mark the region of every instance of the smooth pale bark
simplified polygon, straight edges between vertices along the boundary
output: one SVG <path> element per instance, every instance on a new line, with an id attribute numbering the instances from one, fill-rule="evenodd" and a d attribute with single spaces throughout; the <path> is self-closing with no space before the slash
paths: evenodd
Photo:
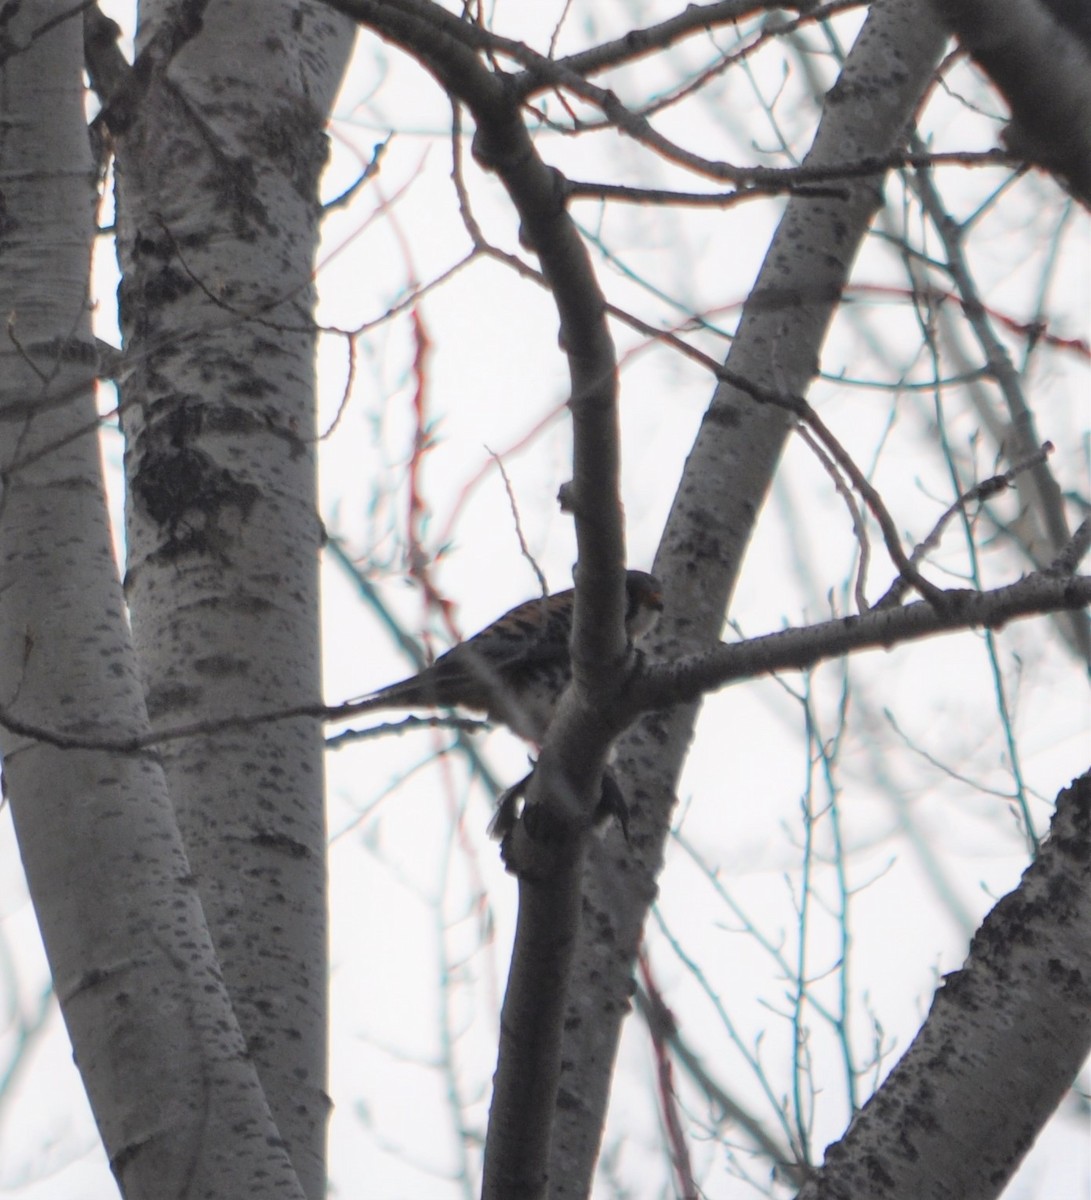
<path id="1" fill-rule="evenodd" d="M 225 988 L 156 755 L 122 755 L 93 749 L 94 743 L 148 732 L 142 685 L 129 636 L 107 522 L 94 401 L 94 350 L 87 299 L 94 198 L 82 83 L 82 41 L 69 0 L 56 0 L 5 13 L 0 172 L 4 209 L 0 262 L 0 304 L 9 324 L 0 346 L 0 750 L 19 846 L 65 1021 L 115 1177 L 128 1198 L 264 1196 L 301 1200 L 303 1194 L 282 1146 Z"/>
<path id="2" fill-rule="evenodd" d="M 592 844 L 585 876 L 584 917 L 567 1018 L 560 1100 L 554 1131 L 550 1171 L 551 1197 L 581 1197 L 589 1192 L 600 1145 L 621 1024 L 629 1011 L 635 956 L 662 862 L 676 786 L 692 736 L 697 707 L 688 705 L 644 720 L 618 746 L 618 774 L 630 806 L 631 846 L 617 836 Z M 790 427 L 785 411 L 757 403 L 743 390 L 725 383 L 718 387 L 684 471 L 653 570 L 665 585 L 666 612 L 646 651 L 667 660 L 706 649 L 718 641 L 728 600 Z M 881 201 L 881 176 L 846 181 L 847 199 L 792 197 L 769 250 L 726 360 L 727 369 L 762 389 L 790 395 L 804 394 L 816 370 L 824 337 L 862 240 Z M 882 0 L 874 6 L 826 103 L 807 166 L 828 166 L 882 156 L 901 146 L 921 97 L 940 58 L 946 38 L 924 0 Z M 724 233 L 724 267 L 730 272 L 730 232 Z"/>
<path id="3" fill-rule="evenodd" d="M 208 732 L 163 745 L 162 760 L 188 853 L 233 1003 L 282 1137 L 308 1196 L 318 1198 L 325 1190 L 327 1011 L 326 844 L 322 727 L 310 717 L 226 730 L 216 728 L 218 718 L 293 706 L 320 699 L 318 563 L 323 531 L 316 511 L 313 268 L 318 229 L 317 183 L 327 152 L 324 124 L 351 46 L 353 27 L 321 5 L 283 0 L 216 0 L 191 25 L 178 25 L 180 6 L 166 0 L 148 0 L 140 5 L 137 76 L 107 112 L 116 143 L 124 373 L 122 421 L 126 442 L 128 565 L 126 588 L 153 728 L 164 729 L 203 721 Z"/>
<path id="4" fill-rule="evenodd" d="M 1048 1118 L 1055 1111 L 1091 1051 L 1091 775 L 1083 775 L 1059 796 L 1050 836 L 1017 888 L 996 905 L 975 935 L 964 967 L 946 976 L 934 999 L 929 1015 L 908 1051 L 854 1120 L 846 1136 L 828 1149 L 824 1165 L 799 1193 L 799 1200 L 993 1200 L 1000 1196 Z"/>

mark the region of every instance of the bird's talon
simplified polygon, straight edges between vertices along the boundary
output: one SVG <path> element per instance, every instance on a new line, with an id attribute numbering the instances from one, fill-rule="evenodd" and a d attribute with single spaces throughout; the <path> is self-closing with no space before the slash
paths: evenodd
<path id="1" fill-rule="evenodd" d="M 525 797 L 525 791 L 533 773 L 533 769 L 520 780 L 503 791 L 498 798 L 496 810 L 487 827 L 487 834 L 495 840 L 501 842 L 510 835 L 516 822 L 521 816 L 525 806 L 521 804 Z"/>

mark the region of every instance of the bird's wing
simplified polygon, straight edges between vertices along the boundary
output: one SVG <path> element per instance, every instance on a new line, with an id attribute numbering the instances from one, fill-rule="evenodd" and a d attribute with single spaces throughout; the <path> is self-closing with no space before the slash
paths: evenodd
<path id="1" fill-rule="evenodd" d="M 491 626 L 441 656 L 429 670 L 435 689 L 452 698 L 447 702 L 488 709 L 499 688 L 518 682 L 525 673 L 543 664 L 568 662 L 573 593 L 566 592 L 529 601 L 511 610 Z"/>
<path id="2" fill-rule="evenodd" d="M 573 594 L 571 590 L 523 603 L 474 636 L 450 649 L 419 674 L 375 691 L 361 702 L 368 707 L 462 707 L 486 711 L 492 708 L 499 689 L 518 681 L 525 671 L 545 663 L 565 664 L 569 651 Z"/>

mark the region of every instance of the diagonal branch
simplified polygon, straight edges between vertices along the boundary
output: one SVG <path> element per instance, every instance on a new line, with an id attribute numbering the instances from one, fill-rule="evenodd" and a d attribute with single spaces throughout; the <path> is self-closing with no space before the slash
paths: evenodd
<path id="1" fill-rule="evenodd" d="M 867 649 L 885 649 L 944 633 L 973 628 L 998 629 L 1014 619 L 1056 611 L 1084 609 L 1091 601 L 1091 576 L 1074 577 L 1041 572 L 1008 586 L 984 592 L 955 589 L 940 592 L 941 603 L 918 602 L 894 608 L 875 608 L 863 614 L 756 637 L 734 646 L 722 643 L 706 652 L 648 667 L 626 696 L 636 712 L 690 702 L 713 690 L 782 670 L 806 670 L 818 663 Z"/>
<path id="2" fill-rule="evenodd" d="M 1017 888 L 999 901 L 975 935 L 964 967 L 945 976 L 933 999 L 931 1011 L 909 1050 L 854 1120 L 844 1138 L 827 1149 L 825 1162 L 799 1194 L 799 1200 L 836 1196 L 882 1196 L 888 1200 L 944 1195 L 970 1200 L 989 1200 L 1001 1192 L 1068 1089 L 1091 1048 L 1091 775 L 1085 773 L 1059 795 L 1050 835 Z M 936 1095 L 944 1096 L 942 1120 L 930 1118 Z"/>
<path id="3" fill-rule="evenodd" d="M 789 413 L 759 402 L 732 381 L 741 379 L 779 395 L 804 395 L 815 371 L 826 330 L 840 300 L 855 255 L 882 199 L 878 178 L 849 185 L 845 201 L 790 198 L 746 306 L 724 368 L 733 374 L 720 382 L 685 467 L 654 567 L 665 583 L 665 617 L 654 635 L 653 651 L 667 659 L 703 650 L 717 639 L 741 561 L 793 420 Z M 605 1121 L 609 1067 L 616 1057 L 621 1025 L 629 1003 L 633 964 L 662 863 L 677 783 L 692 735 L 695 707 L 685 706 L 636 725 L 619 746 L 616 775 L 631 804 L 632 849 L 624 856 L 608 843 L 593 846 L 585 883 L 585 917 L 566 1032 L 564 1087 L 568 1102 L 555 1127 L 550 1173 L 589 1187 Z M 922 2 L 873 4 L 836 85 L 829 91 L 804 172 L 838 171 L 845 162 L 889 159 L 903 147 L 906 128 L 941 57 L 945 39 Z"/>
<path id="4" fill-rule="evenodd" d="M 477 51 L 494 48 L 489 36 L 477 26 L 461 21 L 428 0 L 400 0 L 396 3 L 378 3 L 374 0 L 330 0 L 331 6 L 361 22 L 418 59 L 450 94 L 466 105 L 478 125 L 472 148 L 480 165 L 498 175 L 520 217 L 522 241 L 538 258 L 560 318 L 560 342 L 569 364 L 574 447 L 572 482 L 563 489 L 562 505 L 574 515 L 579 557 L 572 657 L 579 698 L 562 709 L 571 715 L 556 722 L 555 746 L 567 745 L 576 731 L 583 731 L 583 753 L 559 761 L 560 776 L 593 782 L 602 765 L 607 745 L 591 748 L 588 734 L 593 716 L 614 689 L 627 655 L 623 625 L 625 555 L 619 483 L 616 355 L 607 322 L 607 306 L 582 238 L 565 208 L 566 190 L 562 176 L 542 161 L 523 121 L 518 98 L 508 78 L 487 68 Z"/>
<path id="5" fill-rule="evenodd" d="M 498 176 L 520 217 L 522 243 L 537 255 L 560 317 L 560 343 L 570 367 L 574 478 L 562 491 L 562 506 L 574 514 L 578 552 L 572 643 L 573 683 L 562 700 L 526 796 L 527 811 L 549 817 L 550 839 L 531 839 L 524 819 L 514 829 L 505 858 L 520 876 L 518 929 L 501 1022 L 502 1031 L 485 1154 L 484 1196 L 499 1197 L 545 1195 L 549 1151 L 560 1077 L 564 1012 L 581 917 L 581 880 L 592 817 L 614 726 L 602 717 L 613 708 L 635 658 L 624 633 L 624 531 L 620 500 L 616 354 L 607 324 L 606 303 L 581 236 L 567 211 L 564 178 L 542 161 L 522 119 L 520 99 L 510 80 L 477 57 L 483 31 L 425 0 L 331 0 L 331 6 L 364 24 L 420 60 L 451 96 L 465 105 L 478 125 L 472 149 L 480 165 Z"/>

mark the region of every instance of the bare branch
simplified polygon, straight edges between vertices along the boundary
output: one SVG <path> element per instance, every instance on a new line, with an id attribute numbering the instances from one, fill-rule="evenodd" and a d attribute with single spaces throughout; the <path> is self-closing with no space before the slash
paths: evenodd
<path id="1" fill-rule="evenodd" d="M 628 695 L 635 709 L 641 711 L 694 700 L 701 694 L 736 682 L 779 671 L 805 669 L 825 660 L 866 649 L 884 649 L 957 629 L 977 628 L 998 629 L 1013 619 L 1055 611 L 1081 609 L 1091 603 L 1091 576 L 1074 577 L 1042 573 L 1030 576 L 1012 585 L 981 593 L 963 589 L 939 591 L 939 603 L 919 602 L 896 608 L 871 609 L 868 613 L 749 639 L 739 645 L 726 645 L 667 664 L 649 666 Z"/>
<path id="2" fill-rule="evenodd" d="M 932 0 L 933 6 L 999 88 L 1012 108 L 1012 120 L 1003 137 L 1012 152 L 1060 176 L 1084 205 L 1091 208 L 1091 48 L 1085 15 L 1082 38 L 1077 24 L 1082 6 L 1071 5 L 1071 26 L 1063 5 L 1027 0 Z"/>
<path id="3" fill-rule="evenodd" d="M 1063 564 L 1056 572 L 1037 573 L 1011 585 L 984 592 L 960 589 L 940 591 L 941 603 L 922 602 L 894 608 L 873 609 L 866 613 L 752 638 L 740 644 L 721 644 L 704 653 L 686 656 L 673 663 L 643 665 L 612 712 L 601 717 L 609 742 L 640 713 L 689 702 L 704 693 L 775 672 L 810 669 L 819 663 L 866 649 L 890 649 L 903 643 L 973 628 L 999 628 L 1013 620 L 1084 608 L 1091 603 L 1091 576 L 1072 576 Z M 140 736 L 119 738 L 107 732 L 66 733 L 23 720 L 9 706 L 0 706 L 0 725 L 15 734 L 65 750 L 100 750 L 139 755 L 152 754 L 157 744 L 299 717 L 312 717 L 335 723 L 372 707 L 367 699 L 330 706 L 315 702 L 250 714 L 226 715 Z M 438 725 L 472 732 L 482 727 L 479 722 L 452 721 L 445 718 L 382 725 L 374 734 Z M 1074 544 L 1086 551 L 1091 535 L 1091 520 L 1074 535 Z M 356 737 L 373 736 L 371 732 L 359 732 Z M 1063 554 L 1065 564 L 1074 555 Z"/>

